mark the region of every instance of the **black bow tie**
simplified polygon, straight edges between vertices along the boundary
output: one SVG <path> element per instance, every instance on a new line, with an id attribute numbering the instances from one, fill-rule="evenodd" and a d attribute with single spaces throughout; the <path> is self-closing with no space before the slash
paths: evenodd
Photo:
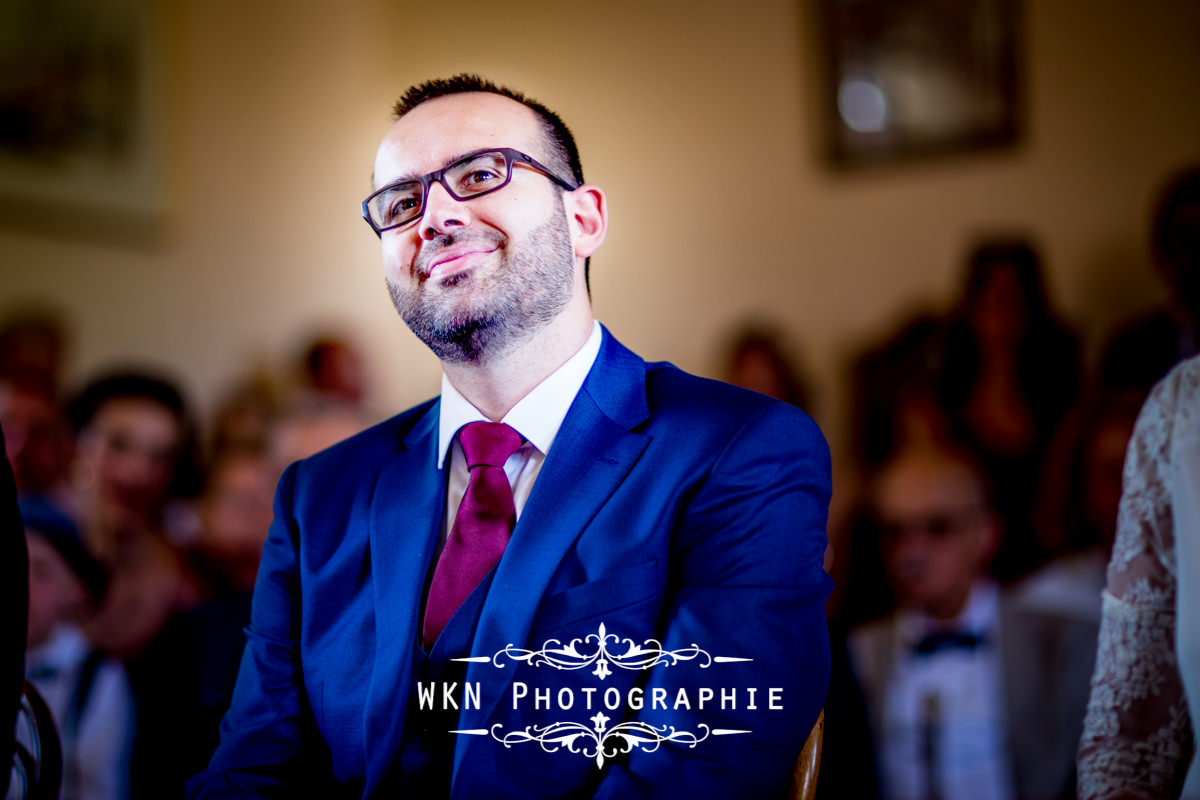
<path id="1" fill-rule="evenodd" d="M 928 634 L 913 645 L 913 652 L 918 655 L 929 655 L 944 650 L 957 649 L 974 650 L 984 643 L 984 635 L 958 631 L 947 631 Z"/>

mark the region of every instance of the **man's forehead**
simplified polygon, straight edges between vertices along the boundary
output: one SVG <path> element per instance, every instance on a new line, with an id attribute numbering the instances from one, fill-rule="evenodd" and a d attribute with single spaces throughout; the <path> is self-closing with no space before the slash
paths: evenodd
<path id="1" fill-rule="evenodd" d="M 900 514 L 929 512 L 955 509 L 983 500 L 983 491 L 978 477 L 969 466 L 955 459 L 930 456 L 906 459 L 886 470 L 876 489 L 876 503 L 881 511 Z"/>
<path id="2" fill-rule="evenodd" d="M 472 92 L 445 96 L 424 102 L 397 121 L 386 135 L 378 151 L 375 168 L 375 184 L 382 185 L 402 177 L 413 177 L 442 167 L 454 158 L 473 151 L 494 147 L 514 147 L 538 156 L 542 139 L 539 120 L 535 112 L 517 101 L 497 94 Z"/>

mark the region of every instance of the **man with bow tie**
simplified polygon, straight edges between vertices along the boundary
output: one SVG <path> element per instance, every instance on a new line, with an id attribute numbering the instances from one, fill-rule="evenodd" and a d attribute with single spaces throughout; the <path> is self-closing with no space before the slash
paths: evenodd
<path id="1" fill-rule="evenodd" d="M 1094 619 L 1075 618 L 1032 602 L 1020 588 L 1003 589 L 986 576 L 986 567 L 1004 532 L 989 504 L 986 479 L 976 463 L 964 454 L 932 446 L 904 451 L 883 467 L 873 486 L 872 499 L 884 566 L 899 607 L 894 613 L 851 630 L 848 643 L 852 663 L 867 702 L 883 794 L 892 800 L 1003 800 L 1074 797 L 1074 766 L 1098 632 Z"/>

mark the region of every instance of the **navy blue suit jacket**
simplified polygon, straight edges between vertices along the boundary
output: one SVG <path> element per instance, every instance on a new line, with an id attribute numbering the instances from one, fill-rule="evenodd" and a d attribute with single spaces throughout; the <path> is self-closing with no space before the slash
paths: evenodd
<path id="1" fill-rule="evenodd" d="M 454 748 L 452 797 L 772 797 L 785 791 L 791 766 L 824 701 L 830 663 L 823 606 L 832 584 L 822 567 L 830 478 L 828 449 L 817 427 L 804 412 L 754 393 L 689 375 L 666 363 L 646 363 L 605 332 L 599 356 L 563 422 L 484 599 L 474 629 L 465 683 L 479 687 L 481 702 L 460 712 Z M 417 724 L 408 710 L 422 597 L 445 509 L 445 473 L 436 469 L 438 402 L 434 399 L 287 469 L 279 484 L 273 525 L 264 552 L 238 684 L 210 768 L 190 786 L 196 797 L 292 796 L 329 779 L 337 796 L 394 796 L 396 762 L 407 725 Z M 604 624 L 611 656 L 653 639 L 645 648 L 708 654 L 653 666 L 565 669 L 489 657 L 508 646 L 536 651 L 558 639 L 563 645 L 595 635 Z M 592 758 L 587 735 L 544 745 L 530 740 L 502 744 L 503 735 L 568 721 L 603 730 L 633 719 L 701 741 L 611 740 L 609 758 Z M 611 688 L 623 699 L 615 711 L 600 701 Z M 671 702 L 651 709 L 655 688 Z M 629 691 L 636 687 L 646 701 L 639 711 Z M 548 690 L 551 703 L 535 704 L 536 692 Z M 516 684 L 527 686 L 527 696 L 514 700 Z"/>

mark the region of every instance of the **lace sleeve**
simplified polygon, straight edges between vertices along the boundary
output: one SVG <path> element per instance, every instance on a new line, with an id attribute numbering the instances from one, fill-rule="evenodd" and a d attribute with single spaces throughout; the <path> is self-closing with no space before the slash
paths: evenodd
<path id="1" fill-rule="evenodd" d="M 1079 753 L 1079 797 L 1085 800 L 1116 798 L 1161 798 L 1178 796 L 1192 754 L 1192 731 L 1176 658 L 1176 577 L 1175 542 L 1169 493 L 1174 429 L 1182 423 L 1190 424 L 1190 409 L 1200 385 L 1200 370 L 1192 361 L 1157 385 L 1141 412 L 1127 451 L 1116 539 L 1108 572 L 1096 664 Z"/>

